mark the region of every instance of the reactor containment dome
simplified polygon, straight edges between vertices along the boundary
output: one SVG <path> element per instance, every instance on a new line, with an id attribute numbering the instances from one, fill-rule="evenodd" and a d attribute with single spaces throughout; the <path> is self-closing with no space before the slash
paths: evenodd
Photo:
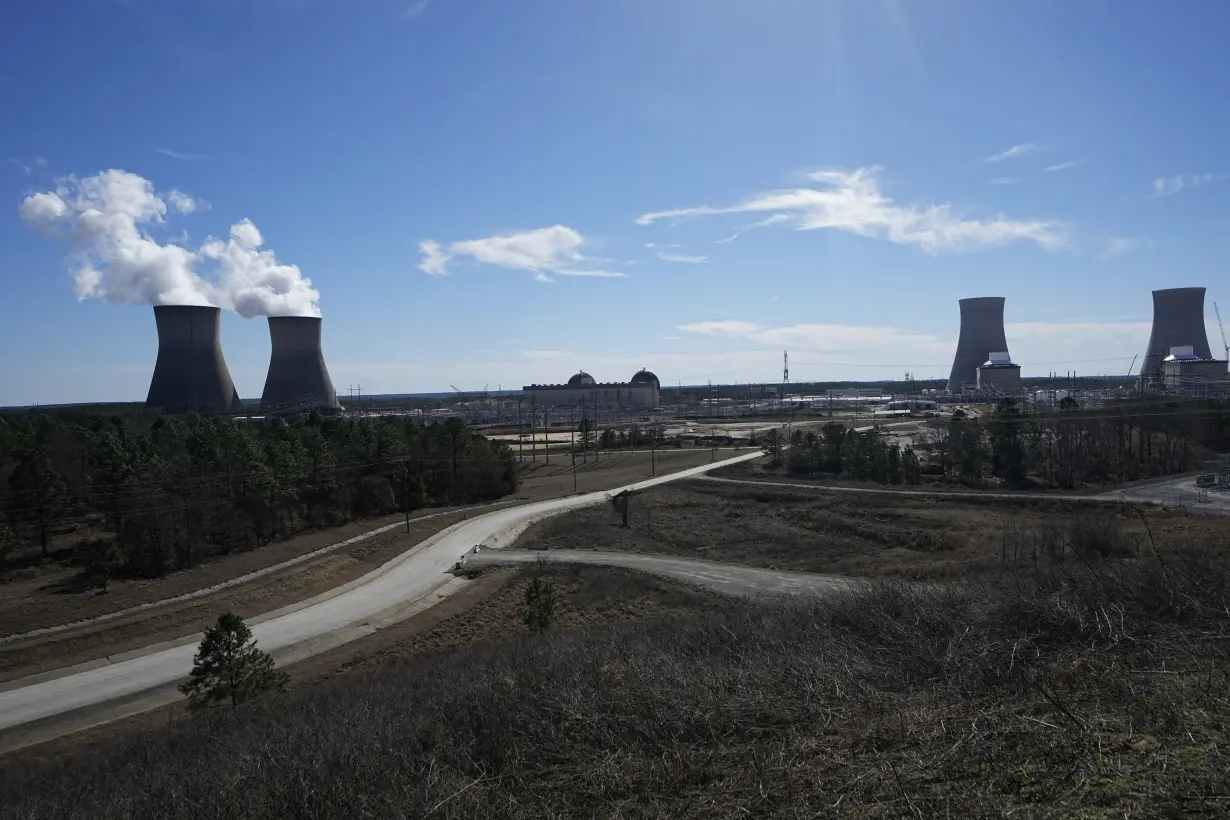
<path id="1" fill-rule="evenodd" d="M 213 414 L 229 413 L 241 405 L 220 346 L 220 308 L 207 306 L 154 306 L 158 338 L 158 354 L 145 406 L 170 414 L 190 413 Z"/>
<path id="2" fill-rule="evenodd" d="M 338 412 L 341 407 L 325 363 L 322 350 L 322 319 L 317 317 L 270 317 L 268 321 L 271 341 L 271 355 L 269 368 L 261 400 L 261 412 L 267 414 L 289 414 L 313 411 L 326 412 Z"/>
<path id="3" fill-rule="evenodd" d="M 1005 297 L 980 297 L 959 300 L 960 314 L 960 329 L 956 353 L 947 386 L 949 393 L 960 393 L 965 385 L 976 384 L 979 367 L 990 360 L 992 352 L 1007 354 L 1008 349 L 1004 327 Z"/>
<path id="4" fill-rule="evenodd" d="M 1202 287 L 1186 287 L 1155 290 L 1152 292 L 1153 302 L 1153 319 L 1151 333 L 1140 376 L 1146 379 L 1161 377 L 1165 360 L 1173 348 L 1191 347 L 1196 358 L 1210 360 L 1212 356 L 1206 332 L 1204 316 L 1204 305 L 1206 289 Z"/>

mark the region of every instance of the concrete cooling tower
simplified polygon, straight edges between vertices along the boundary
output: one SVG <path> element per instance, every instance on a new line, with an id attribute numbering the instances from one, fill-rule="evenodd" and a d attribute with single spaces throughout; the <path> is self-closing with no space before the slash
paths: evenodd
<path id="1" fill-rule="evenodd" d="M 227 413 L 239 407 L 239 399 L 220 348 L 220 309 L 216 307 L 194 306 L 154 306 L 159 343 L 157 359 L 145 406 L 171 414 L 194 412 L 205 414 Z"/>
<path id="2" fill-rule="evenodd" d="M 267 414 L 304 412 L 312 410 L 327 412 L 341 409 L 323 357 L 321 319 L 316 317 L 270 317 L 271 357 L 268 373 L 261 399 L 261 411 Z"/>
<path id="3" fill-rule="evenodd" d="M 1196 357 L 1203 359 L 1212 359 L 1211 352 L 1205 329 L 1204 311 L 1205 287 L 1188 287 L 1156 290 L 1152 291 L 1153 301 L 1153 320 L 1151 333 L 1140 376 L 1146 378 L 1159 376 L 1163 368 L 1163 361 L 1173 347 L 1191 346 Z"/>
<path id="4" fill-rule="evenodd" d="M 961 322 L 957 348 L 947 387 L 948 392 L 959 393 L 964 385 L 977 382 L 977 368 L 989 359 L 991 353 L 1008 351 L 1004 328 L 1004 297 L 979 297 L 959 300 Z"/>

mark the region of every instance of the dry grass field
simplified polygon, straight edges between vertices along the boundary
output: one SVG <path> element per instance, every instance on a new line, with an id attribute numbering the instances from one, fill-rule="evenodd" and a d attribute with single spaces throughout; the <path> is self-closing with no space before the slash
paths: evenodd
<path id="1" fill-rule="evenodd" d="M 1230 813 L 1230 674 L 1230 571 L 1204 554 L 1164 553 L 1164 566 L 1153 556 L 1019 572 L 962 585 L 879 582 L 844 596 L 793 602 L 698 598 L 670 589 L 670 604 L 638 587 L 640 581 L 605 570 L 591 570 L 584 595 L 617 611 L 628 601 L 635 618 L 582 616 L 544 635 L 525 634 L 512 603 L 526 579 L 521 574 L 502 587 L 508 597 L 454 636 L 425 634 L 325 680 L 247 705 L 186 716 L 40 756 L 32 749 L 6 758 L 0 768 L 0 818 L 309 818 L 770 817 L 1214 817 Z"/>
<path id="2" fill-rule="evenodd" d="M 1072 549 L 1124 556 L 1150 553 L 1153 544 L 1220 550 L 1230 543 L 1230 518 L 1147 509 L 1142 517 L 1127 508 L 1092 506 L 1058 498 L 1053 501 L 987 501 L 907 496 L 823 494 L 801 489 L 727 484 L 699 479 L 657 488 L 632 497 L 627 530 L 611 505 L 570 512 L 535 525 L 521 539 L 522 546 L 651 552 L 787 570 L 879 577 L 958 579 L 1079 559 Z"/>

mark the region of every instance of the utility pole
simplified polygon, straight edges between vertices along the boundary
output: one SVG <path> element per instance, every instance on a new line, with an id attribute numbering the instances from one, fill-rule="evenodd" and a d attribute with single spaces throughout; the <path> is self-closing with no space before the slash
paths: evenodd
<path id="1" fill-rule="evenodd" d="M 522 409 L 523 399 L 519 396 L 518 401 L 518 451 L 519 465 L 523 463 L 523 424 Z"/>
<path id="2" fill-rule="evenodd" d="M 530 409 L 530 422 L 531 444 L 531 459 L 532 463 L 536 463 L 536 442 L 535 438 L 536 404 L 532 399 Z"/>
<path id="3" fill-rule="evenodd" d="M 570 431 L 570 449 L 572 472 L 574 488 L 574 493 L 577 493 L 577 481 L 576 470 L 575 447 L 576 417 L 576 406 L 574 403 L 571 408 Z"/>
<path id="4" fill-rule="evenodd" d="M 656 475 L 656 430 L 651 429 L 650 442 L 651 440 L 651 476 Z"/>
<path id="5" fill-rule="evenodd" d="M 544 433 L 544 455 L 545 463 L 549 465 L 550 443 L 549 407 L 544 406 L 544 422 L 543 427 Z"/>

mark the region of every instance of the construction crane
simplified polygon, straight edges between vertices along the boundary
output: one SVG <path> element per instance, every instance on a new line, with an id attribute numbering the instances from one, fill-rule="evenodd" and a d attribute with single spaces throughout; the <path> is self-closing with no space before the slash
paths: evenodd
<path id="1" fill-rule="evenodd" d="M 1226 334 L 1220 313 L 1216 302 L 1214 302 L 1215 315 L 1217 319 L 1225 353 L 1227 359 L 1230 359 L 1230 343 L 1227 342 Z"/>

